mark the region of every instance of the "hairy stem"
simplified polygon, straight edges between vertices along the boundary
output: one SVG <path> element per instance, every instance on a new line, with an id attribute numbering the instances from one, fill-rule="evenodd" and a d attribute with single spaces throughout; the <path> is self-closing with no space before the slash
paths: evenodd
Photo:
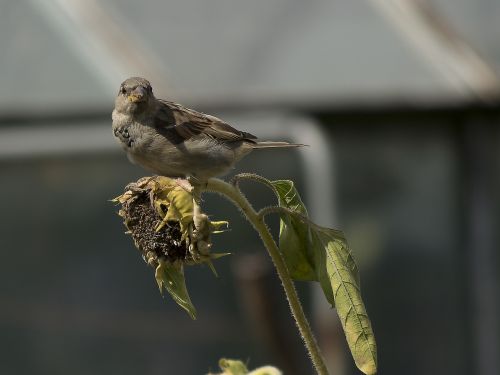
<path id="1" fill-rule="evenodd" d="M 259 234 L 272 259 L 282 283 L 291 311 L 312 361 L 315 368 L 319 375 L 329 375 L 325 365 L 318 346 L 308 322 L 306 318 L 292 280 L 280 251 L 263 219 L 263 215 L 259 215 L 253 208 L 244 195 L 240 192 L 238 188 L 221 180 L 212 178 L 208 182 L 204 190 L 218 193 L 234 203 L 244 214 Z"/>
<path id="2" fill-rule="evenodd" d="M 269 187 L 274 191 L 274 188 L 267 179 L 263 177 L 256 174 L 250 173 L 241 173 L 236 175 L 231 179 L 230 183 L 239 189 L 239 184 L 240 180 L 252 180 L 260 183 L 265 185 Z"/>

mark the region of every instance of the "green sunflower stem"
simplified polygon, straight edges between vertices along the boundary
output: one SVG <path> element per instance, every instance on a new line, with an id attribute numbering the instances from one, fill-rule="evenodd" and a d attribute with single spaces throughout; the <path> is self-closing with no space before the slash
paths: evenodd
<path id="1" fill-rule="evenodd" d="M 326 367 L 318 346 L 306 317 L 284 260 L 277 245 L 264 221 L 264 215 L 259 215 L 239 189 L 235 186 L 218 179 L 213 178 L 208 180 L 206 187 L 202 190 L 218 193 L 234 203 L 243 213 L 259 234 L 266 248 L 272 259 L 282 283 L 291 311 L 303 340 L 316 370 L 319 375 L 328 375 L 328 371 Z"/>

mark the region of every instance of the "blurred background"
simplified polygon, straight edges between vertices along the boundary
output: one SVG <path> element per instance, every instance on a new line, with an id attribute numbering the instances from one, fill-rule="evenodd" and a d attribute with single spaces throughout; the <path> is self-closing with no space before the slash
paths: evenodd
<path id="1" fill-rule="evenodd" d="M 148 173 L 130 164 L 111 135 L 111 110 L 120 83 L 129 76 L 142 75 L 151 81 L 157 95 L 221 117 L 233 125 L 268 139 L 303 142 L 312 146 L 298 151 L 262 151 L 245 158 L 236 171 L 255 172 L 272 179 L 294 179 L 316 223 L 344 230 L 360 266 L 363 297 L 375 331 L 381 374 L 498 374 L 500 370 L 499 282 L 500 168 L 500 2 L 493 0 L 341 0 L 321 1 L 279 0 L 141 1 L 121 0 L 0 0 L 0 374 L 201 374 L 216 370 L 219 357 L 241 358 L 253 367 L 271 362 L 289 374 L 311 374 L 312 370 L 288 313 L 279 281 L 255 233 L 230 204 L 215 196 L 205 196 L 205 209 L 215 219 L 229 219 L 232 230 L 216 238 L 215 249 L 234 253 L 216 263 L 219 279 L 206 267 L 189 267 L 186 280 L 199 317 L 195 322 L 168 297 L 162 299 L 157 289 L 153 269 L 146 266 L 125 230 L 110 199 L 120 194 L 126 184 Z M 357 374 L 338 320 L 315 285 L 296 283 L 333 375 Z M 244 190 L 257 207 L 272 203 L 274 197 L 262 187 L 245 183 Z"/>

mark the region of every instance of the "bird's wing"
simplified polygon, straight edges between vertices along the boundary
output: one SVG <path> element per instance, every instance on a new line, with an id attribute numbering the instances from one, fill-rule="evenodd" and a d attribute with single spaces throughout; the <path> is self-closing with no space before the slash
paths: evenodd
<path id="1" fill-rule="evenodd" d="M 155 117 L 155 125 L 158 130 L 174 130 L 180 141 L 184 141 L 189 139 L 194 136 L 202 134 L 222 142 L 247 141 L 254 143 L 255 136 L 249 133 L 240 131 L 232 127 L 228 124 L 216 117 L 198 112 L 175 103 L 163 100 L 158 100 L 159 104 Z"/>

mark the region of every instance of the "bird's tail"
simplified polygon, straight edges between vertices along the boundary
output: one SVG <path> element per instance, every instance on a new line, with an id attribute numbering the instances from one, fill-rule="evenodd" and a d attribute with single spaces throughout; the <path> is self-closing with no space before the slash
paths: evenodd
<path id="1" fill-rule="evenodd" d="M 259 141 L 254 144 L 252 144 L 252 148 L 254 149 L 275 148 L 282 148 L 299 147 L 308 146 L 304 144 L 291 143 L 283 141 L 277 141 L 279 142 L 271 141 Z"/>

